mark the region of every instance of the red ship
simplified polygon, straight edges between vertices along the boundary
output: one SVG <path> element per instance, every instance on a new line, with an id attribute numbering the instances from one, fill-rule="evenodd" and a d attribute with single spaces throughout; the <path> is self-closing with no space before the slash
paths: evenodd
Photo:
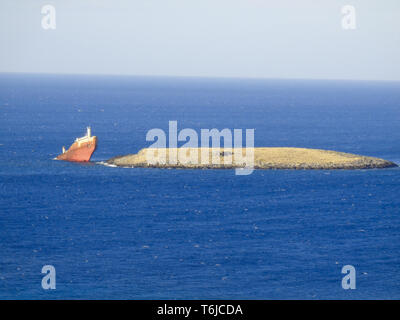
<path id="1" fill-rule="evenodd" d="M 61 160 L 79 162 L 88 162 L 90 159 L 97 146 L 97 136 L 91 136 L 91 128 L 87 126 L 87 132 L 85 136 L 76 139 L 74 143 L 73 143 L 67 151 L 64 146 L 62 149 L 64 152 L 55 158 L 57 160 Z"/>

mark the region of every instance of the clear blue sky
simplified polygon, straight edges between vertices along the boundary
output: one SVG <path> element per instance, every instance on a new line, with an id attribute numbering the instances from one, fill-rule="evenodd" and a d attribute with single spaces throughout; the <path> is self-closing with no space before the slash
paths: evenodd
<path id="1" fill-rule="evenodd" d="M 383 80 L 400 80 L 400 0 L 276 0 L 56 0 L 52 1 L 30 0 L 0 0 L 0 72 L 23 72 L 148 75 L 227 77 L 302 78 Z M 56 9 L 56 30 L 43 30 L 41 24 L 41 7 L 51 3 Z M 352 4 L 356 9 L 356 30 L 343 30 L 341 26 L 342 5 Z"/>

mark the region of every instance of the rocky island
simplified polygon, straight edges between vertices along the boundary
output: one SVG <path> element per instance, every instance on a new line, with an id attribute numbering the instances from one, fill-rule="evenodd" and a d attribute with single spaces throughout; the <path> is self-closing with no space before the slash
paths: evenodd
<path id="1" fill-rule="evenodd" d="M 285 147 L 258 147 L 253 149 L 251 165 L 254 169 L 359 169 L 398 167 L 393 162 L 378 158 L 328 150 Z M 132 154 L 114 157 L 105 162 L 109 165 L 121 167 L 145 167 L 168 168 L 211 169 L 228 169 L 245 167 L 249 162 L 244 163 L 245 153 L 246 148 L 241 149 L 207 148 L 146 148 L 141 150 L 136 154 Z"/>

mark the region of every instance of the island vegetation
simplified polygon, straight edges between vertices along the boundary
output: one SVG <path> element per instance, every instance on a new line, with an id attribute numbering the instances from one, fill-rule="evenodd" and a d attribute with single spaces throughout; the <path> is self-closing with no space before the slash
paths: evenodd
<path id="1" fill-rule="evenodd" d="M 363 169 L 396 167 L 397 165 L 393 162 L 378 158 L 328 150 L 284 147 L 260 147 L 253 148 L 251 158 L 246 152 L 246 148 L 238 150 L 233 148 L 228 149 L 220 148 L 146 148 L 141 150 L 136 154 L 131 154 L 112 158 L 107 161 L 108 165 L 124 167 L 147 167 L 170 168 L 213 169 L 222 169 L 241 168 L 246 166 L 250 166 L 255 169 Z"/>

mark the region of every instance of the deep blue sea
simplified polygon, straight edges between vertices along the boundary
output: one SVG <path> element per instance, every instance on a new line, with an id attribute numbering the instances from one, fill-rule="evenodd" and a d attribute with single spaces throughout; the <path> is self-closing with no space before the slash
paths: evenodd
<path id="1" fill-rule="evenodd" d="M 178 120 L 178 128 L 255 129 L 255 146 L 285 146 L 329 149 L 378 157 L 400 163 L 400 83 L 380 82 L 218 79 L 187 78 L 0 74 L 0 298 L 5 299 L 363 299 L 400 299 L 400 168 L 326 171 L 258 170 L 247 176 L 236 176 L 233 170 L 202 170 L 111 168 L 95 163 L 121 154 L 134 153 L 152 143 L 145 141 L 146 132 L 154 127 L 168 130 L 168 120 Z M 78 137 L 84 135 L 88 124 L 100 142 L 90 164 L 78 164 L 51 160 Z M 43 265 L 53 265 L 56 270 L 56 290 L 44 290 L 41 285 Z M 344 290 L 341 285 L 343 265 L 353 265 L 356 270 L 356 290 Z"/>

